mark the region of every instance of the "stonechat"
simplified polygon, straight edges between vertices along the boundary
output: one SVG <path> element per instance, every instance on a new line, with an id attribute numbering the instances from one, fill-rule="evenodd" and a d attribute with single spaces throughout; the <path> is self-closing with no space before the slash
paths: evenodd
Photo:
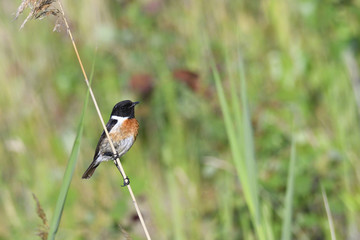
<path id="1" fill-rule="evenodd" d="M 116 150 L 117 154 L 113 154 L 112 150 L 109 143 L 108 139 L 104 131 L 102 133 L 97 145 L 92 163 L 90 165 L 81 178 L 86 179 L 90 178 L 93 174 L 95 170 L 101 162 L 110 160 L 114 160 L 121 157 L 131 148 L 135 141 L 138 134 L 139 125 L 135 117 L 134 109 L 136 104 L 140 102 L 133 102 L 129 100 L 125 100 L 116 104 L 113 109 L 108 122 L 106 125 L 110 137 L 113 143 Z M 128 178 L 124 178 L 124 185 L 128 185 L 130 181 Z"/>

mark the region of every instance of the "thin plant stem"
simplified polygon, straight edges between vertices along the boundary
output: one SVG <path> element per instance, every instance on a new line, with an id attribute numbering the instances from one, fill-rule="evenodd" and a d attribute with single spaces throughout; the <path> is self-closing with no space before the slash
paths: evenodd
<path id="1" fill-rule="evenodd" d="M 325 191 L 322 185 L 321 190 L 322 194 L 325 208 L 328 219 L 329 227 L 331 236 L 331 240 L 336 240 L 336 238 L 335 229 L 331 212 L 328 201 L 326 192 Z"/>
<path id="2" fill-rule="evenodd" d="M 73 46 L 75 52 L 83 74 L 84 75 L 84 79 L 88 88 L 93 102 L 100 120 L 103 127 L 105 133 L 107 137 L 111 148 L 113 153 L 117 154 L 116 150 L 110 137 L 99 108 L 95 97 L 91 87 L 88 80 L 87 75 L 84 68 L 76 45 L 69 26 L 67 21 L 65 15 L 61 2 L 58 0 L 58 2 L 65 25 Z M 134 195 L 131 187 L 128 183 L 127 187 L 132 199 L 132 200 L 143 228 L 146 236 L 148 240 L 151 240 L 149 233 L 142 215 L 137 203 L 136 199 Z M 113 161 L 124 178 L 125 180 L 126 176 L 126 175 L 119 158 Z"/>

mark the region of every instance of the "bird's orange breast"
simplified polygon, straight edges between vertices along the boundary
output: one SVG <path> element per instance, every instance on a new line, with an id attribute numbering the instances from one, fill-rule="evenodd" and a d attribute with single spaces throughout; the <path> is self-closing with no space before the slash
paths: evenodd
<path id="1" fill-rule="evenodd" d="M 114 131 L 114 132 L 109 134 L 112 140 L 116 142 L 126 138 L 133 136 L 135 140 L 137 138 L 139 125 L 136 119 L 135 118 L 131 118 L 124 121 L 119 128 L 119 131 Z"/>

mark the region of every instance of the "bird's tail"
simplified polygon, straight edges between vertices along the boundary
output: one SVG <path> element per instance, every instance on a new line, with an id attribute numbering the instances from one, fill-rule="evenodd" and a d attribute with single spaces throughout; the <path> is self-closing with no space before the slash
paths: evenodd
<path id="1" fill-rule="evenodd" d="M 82 177 L 82 179 L 89 179 L 93 174 L 96 168 L 98 167 L 100 163 L 95 163 L 97 162 L 93 161 L 88 168 L 84 173 Z"/>

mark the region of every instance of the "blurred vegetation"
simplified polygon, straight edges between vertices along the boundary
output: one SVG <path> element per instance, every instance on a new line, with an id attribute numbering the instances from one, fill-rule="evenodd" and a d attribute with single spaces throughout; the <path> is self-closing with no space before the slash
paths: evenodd
<path id="1" fill-rule="evenodd" d="M 338 239 L 360 239 L 360 170 L 357 163 L 360 155 L 359 135 L 360 75 L 358 67 L 360 35 L 360 5 L 355 1 L 268 0 L 264 1 L 208 1 L 132 0 L 102 1 L 88 0 L 84 1 L 64 1 L 65 10 L 86 69 L 90 70 L 97 49 L 93 88 L 106 122 L 114 104 L 123 99 L 140 100 L 135 114 L 141 125 L 138 141 L 123 159 L 125 170 L 129 177 L 153 239 L 279 239 L 290 234 L 292 239 L 330 239 L 330 231 L 320 187 L 325 189 Z M 53 216 L 64 173 L 74 140 L 87 90 L 66 31 L 52 33 L 55 18 L 29 22 L 19 31 L 23 19 L 12 21 L 20 1 L 0 1 L 0 187 L 0 239 L 38 239 L 37 232 L 43 228 L 32 193 L 36 196 L 48 220 Z M 144 235 L 127 191 L 120 187 L 122 180 L 115 166 L 111 162 L 102 164 L 91 180 L 82 180 L 81 175 L 92 159 L 95 147 L 102 130 L 91 102 L 86 112 L 80 153 L 56 239 L 120 239 L 129 235 L 134 239 L 143 239 Z M 229 111 L 230 125 L 225 123 L 226 107 Z M 238 166 L 250 167 L 254 172 L 245 171 Z M 253 198 L 245 197 L 248 190 Z M 232 130 L 237 138 L 232 141 Z"/>

